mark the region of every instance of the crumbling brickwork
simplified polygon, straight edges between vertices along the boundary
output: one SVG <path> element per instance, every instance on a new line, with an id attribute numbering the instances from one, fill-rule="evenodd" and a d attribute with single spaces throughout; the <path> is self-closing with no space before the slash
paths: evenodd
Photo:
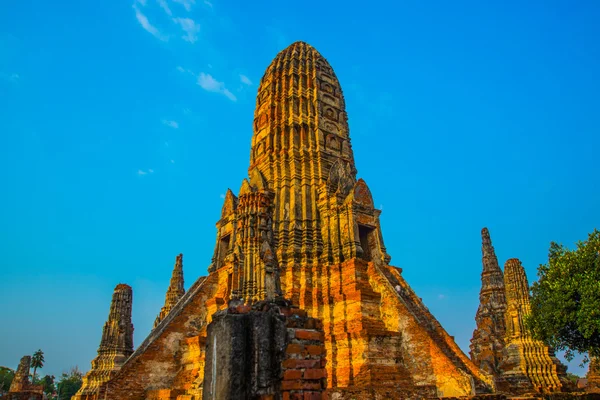
<path id="1" fill-rule="evenodd" d="M 43 386 L 39 385 L 33 385 L 29 379 L 29 375 L 31 363 L 31 356 L 23 356 L 21 359 L 14 376 L 7 396 L 9 400 L 41 400 L 43 395 Z"/>

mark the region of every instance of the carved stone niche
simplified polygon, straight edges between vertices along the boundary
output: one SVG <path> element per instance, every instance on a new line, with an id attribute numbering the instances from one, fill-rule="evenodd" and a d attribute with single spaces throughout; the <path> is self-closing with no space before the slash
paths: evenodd
<path id="1" fill-rule="evenodd" d="M 341 140 L 333 134 L 329 134 L 326 138 L 326 147 L 330 150 L 334 151 L 335 153 L 339 153 L 341 150 Z"/>
<path id="2" fill-rule="evenodd" d="M 337 122 L 338 120 L 338 111 L 331 107 L 325 106 L 323 109 L 323 116 L 328 119 Z"/>

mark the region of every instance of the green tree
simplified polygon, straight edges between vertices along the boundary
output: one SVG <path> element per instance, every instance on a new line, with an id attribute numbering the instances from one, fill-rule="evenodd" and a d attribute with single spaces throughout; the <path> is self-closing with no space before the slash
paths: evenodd
<path id="1" fill-rule="evenodd" d="M 43 391 L 48 395 L 49 395 L 54 392 L 55 388 L 54 382 L 55 380 L 55 376 L 53 375 L 45 375 L 44 377 L 40 379 L 39 384 L 43 385 Z"/>
<path id="2" fill-rule="evenodd" d="M 39 367 L 39 369 L 43 368 L 44 362 L 45 362 L 44 358 L 44 354 L 42 350 L 40 349 L 34 353 L 31 359 L 31 367 L 33 367 L 32 383 L 33 382 L 35 382 L 36 378 L 36 371 Z"/>
<path id="3" fill-rule="evenodd" d="M 82 381 L 83 375 L 79 370 L 77 366 L 71 368 L 70 373 L 63 373 L 57 387 L 58 396 L 58 400 L 69 400 L 79 390 L 82 385 Z"/>
<path id="4" fill-rule="evenodd" d="M 588 354 L 592 357 L 600 357 L 600 232 L 596 228 L 586 241 L 578 242 L 576 250 L 570 250 L 559 244 L 552 242 L 550 246 L 548 263 L 541 265 L 538 270 L 538 281 L 532 285 L 531 312 L 526 322 L 534 337 L 544 342 L 555 350 L 565 351 L 565 358 L 571 361 L 575 353 Z M 584 363 L 588 361 L 586 356 Z"/>
<path id="5" fill-rule="evenodd" d="M 5 367 L 0 367 L 0 394 L 8 392 L 9 389 L 15 374 L 15 371 L 9 368 Z"/>

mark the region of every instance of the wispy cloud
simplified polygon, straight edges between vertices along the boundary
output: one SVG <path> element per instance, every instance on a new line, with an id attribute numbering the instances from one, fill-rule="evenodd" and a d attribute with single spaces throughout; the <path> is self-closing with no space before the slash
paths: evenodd
<path id="1" fill-rule="evenodd" d="M 20 75 L 16 73 L 8 74 L 2 73 L 4 72 L 0 72 L 0 78 L 7 81 L 11 83 L 17 83 L 20 79 Z"/>
<path id="2" fill-rule="evenodd" d="M 173 120 L 169 120 L 163 119 L 162 122 L 165 125 L 174 129 L 180 128 L 178 122 Z"/>
<path id="3" fill-rule="evenodd" d="M 200 25 L 196 23 L 193 19 L 189 18 L 173 18 L 173 20 L 176 24 L 180 25 L 182 29 L 186 34 L 182 38 L 187 41 L 191 43 L 195 43 L 198 38 L 197 36 L 200 30 Z"/>
<path id="4" fill-rule="evenodd" d="M 250 79 L 246 76 L 242 74 L 240 74 L 240 78 L 241 82 L 247 85 L 252 85 L 252 83 Z"/>
<path id="5" fill-rule="evenodd" d="M 139 176 L 143 176 L 154 173 L 154 170 L 152 169 L 145 170 L 139 169 L 137 173 Z"/>
<path id="6" fill-rule="evenodd" d="M 162 41 L 167 41 L 168 37 L 164 36 L 155 26 L 151 24 L 146 16 L 139 9 L 135 3 L 133 6 L 136 14 L 136 18 L 142 27 L 158 39 Z M 145 0 L 143 2 L 138 0 L 143 6 L 145 4 Z"/>
<path id="7" fill-rule="evenodd" d="M 213 8 L 213 4 L 209 1 L 208 0 L 204 0 L 204 4 L 210 7 L 211 8 Z"/>
<path id="8" fill-rule="evenodd" d="M 195 5 L 195 0 L 174 0 L 175 3 L 178 3 L 182 5 L 188 12 L 191 11 L 192 6 Z"/>
<path id="9" fill-rule="evenodd" d="M 197 83 L 205 90 L 211 92 L 220 93 L 224 95 L 232 101 L 236 101 L 237 99 L 227 88 L 226 90 L 224 83 L 220 82 L 213 78 L 210 74 L 206 74 L 201 72 L 198 77 Z"/>
<path id="10" fill-rule="evenodd" d="M 172 16 L 172 11 L 171 11 L 167 2 L 167 0 L 157 0 L 160 7 L 164 10 L 167 15 Z"/>

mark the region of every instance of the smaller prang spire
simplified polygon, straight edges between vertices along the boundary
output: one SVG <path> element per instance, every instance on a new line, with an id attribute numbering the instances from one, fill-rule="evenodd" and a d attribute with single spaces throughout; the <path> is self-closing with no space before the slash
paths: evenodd
<path id="1" fill-rule="evenodd" d="M 482 254 L 483 272 L 493 272 L 500 271 L 498 260 L 496 256 L 494 248 L 492 244 L 489 231 L 487 227 L 484 227 L 481 232 L 482 240 Z"/>
<path id="2" fill-rule="evenodd" d="M 506 261 L 505 266 L 504 277 L 507 303 L 509 310 L 508 316 L 512 317 L 507 319 L 507 340 L 516 337 L 529 336 L 529 332 L 524 325 L 524 316 L 530 313 L 530 301 L 528 280 L 524 269 L 520 260 L 515 257 Z"/>
<path id="3" fill-rule="evenodd" d="M 165 303 L 155 321 L 154 328 L 165 318 L 185 293 L 184 285 L 183 266 L 183 254 L 180 253 L 176 258 L 175 264 L 170 282 L 170 284 L 166 294 Z"/>
<path id="4" fill-rule="evenodd" d="M 497 382 L 497 389 L 519 395 L 537 392 L 549 392 L 560 391 L 566 380 L 566 367 L 560 363 L 551 349 L 539 340 L 534 340 L 525 324 L 525 318 L 530 312 L 530 298 L 528 280 L 524 269 L 519 259 L 513 258 L 506 261 L 504 268 L 504 278 L 506 294 L 507 308 L 505 315 L 506 332 L 505 337 L 505 345 L 502 362 L 500 366 L 502 373 Z"/>
<path id="5" fill-rule="evenodd" d="M 131 320 L 133 295 L 131 286 L 120 283 L 115 288 L 113 294 L 108 318 L 103 328 L 101 341 L 98 351 L 98 355 L 91 363 L 91 369 L 83 378 L 83 384 L 72 400 L 83 400 L 94 394 L 103 383 L 111 379 L 119 370 L 133 352 L 133 325 Z"/>
<path id="6" fill-rule="evenodd" d="M 470 351 L 471 358 L 478 367 L 495 376 L 500 372 L 498 368 L 501 361 L 502 351 L 504 346 L 505 322 L 504 314 L 506 310 L 506 303 L 503 273 L 499 266 L 491 240 L 488 228 L 483 228 L 481 232 L 482 240 L 482 262 L 483 266 L 481 277 L 480 303 L 475 317 L 477 325 L 471 340 Z"/>

